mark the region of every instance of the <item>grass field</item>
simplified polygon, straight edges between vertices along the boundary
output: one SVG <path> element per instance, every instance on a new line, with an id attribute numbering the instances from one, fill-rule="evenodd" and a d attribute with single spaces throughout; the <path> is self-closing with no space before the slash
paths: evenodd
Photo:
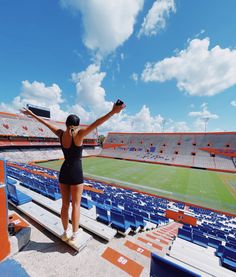
<path id="1" fill-rule="evenodd" d="M 113 159 L 93 157 L 83 159 L 84 176 L 118 184 L 131 188 L 133 188 L 158 195 L 174 199 L 196 204 L 207 207 L 236 214 L 236 174 L 222 173 L 210 171 L 177 167 L 152 164 L 137 162 Z M 62 160 L 43 163 L 38 163 L 38 165 L 54 169 L 59 170 L 62 162 Z"/>

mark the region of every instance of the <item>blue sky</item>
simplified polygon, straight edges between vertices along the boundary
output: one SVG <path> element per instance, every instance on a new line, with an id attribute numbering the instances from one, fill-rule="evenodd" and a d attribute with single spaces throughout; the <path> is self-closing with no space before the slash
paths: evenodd
<path id="1" fill-rule="evenodd" d="M 235 14 L 236 0 L 219 1 L 207 0 L 192 1 L 184 0 L 112 0 L 57 0 L 23 1 L 1 0 L 0 5 L 0 111 L 16 112 L 27 103 L 43 106 L 51 109 L 52 118 L 64 121 L 68 113 L 77 113 L 81 118 L 82 123 L 89 123 L 110 110 L 117 98 L 123 99 L 127 106 L 121 114 L 115 116 L 98 130 L 102 133 L 109 131 L 160 132 L 198 132 L 204 131 L 206 121 L 207 131 L 235 131 L 236 101 L 236 19 Z"/>

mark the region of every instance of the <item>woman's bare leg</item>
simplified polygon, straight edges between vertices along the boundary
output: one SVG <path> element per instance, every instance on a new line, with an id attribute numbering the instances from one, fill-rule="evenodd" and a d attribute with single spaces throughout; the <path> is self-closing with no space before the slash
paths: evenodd
<path id="1" fill-rule="evenodd" d="M 79 227 L 80 217 L 80 207 L 81 199 L 83 191 L 83 184 L 78 184 L 80 185 L 71 185 L 72 203 L 72 214 L 71 216 L 73 233 L 77 232 Z"/>
<path id="2" fill-rule="evenodd" d="M 65 231 L 67 230 L 69 222 L 69 215 L 68 215 L 70 200 L 70 185 L 60 184 L 60 188 L 62 197 L 62 202 L 61 215 L 61 219 L 64 230 Z"/>

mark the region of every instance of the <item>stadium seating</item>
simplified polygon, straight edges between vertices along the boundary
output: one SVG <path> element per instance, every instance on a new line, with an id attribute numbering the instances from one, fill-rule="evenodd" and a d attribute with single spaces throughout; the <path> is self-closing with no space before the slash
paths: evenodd
<path id="1" fill-rule="evenodd" d="M 236 250 L 231 248 L 225 247 L 223 248 L 223 252 L 220 258 L 221 258 L 222 265 L 234 271 L 236 271 Z"/>
<path id="2" fill-rule="evenodd" d="M 81 201 L 81 206 L 87 209 L 91 209 L 93 206 L 92 202 L 86 198 L 82 196 Z"/>
<path id="3" fill-rule="evenodd" d="M 96 206 L 96 211 L 97 217 L 96 219 L 101 222 L 105 223 L 106 225 L 110 225 L 111 223 L 111 218 L 106 209 L 100 206 Z"/>
<path id="4" fill-rule="evenodd" d="M 141 228 L 140 224 L 136 218 L 136 217 L 126 212 L 125 214 L 124 212 L 124 219 L 129 223 L 131 228 L 135 233 L 139 232 L 139 231 Z"/>
<path id="5" fill-rule="evenodd" d="M 130 224 L 128 221 L 126 221 L 124 216 L 123 215 L 113 211 L 111 211 L 111 226 L 116 229 L 121 233 L 125 235 L 129 233 L 131 229 Z"/>
<path id="6" fill-rule="evenodd" d="M 35 167 L 28 165 L 17 164 L 18 167 L 12 166 L 7 166 L 7 175 L 18 180 L 20 184 L 37 192 L 54 200 L 61 198 L 60 192 L 57 179 L 53 178 L 53 174 L 50 180 L 50 178 L 45 179 L 45 177 L 41 174 L 42 172 L 40 171 L 40 175 L 35 174 L 36 170 L 32 171 L 33 173 L 29 172 L 34 168 L 35 170 Z M 50 171 L 45 169 L 45 173 L 49 176 Z"/>
<path id="7" fill-rule="evenodd" d="M 192 235 L 191 231 L 188 231 L 184 229 L 179 229 L 178 232 L 178 237 L 179 237 L 188 241 L 192 241 Z"/>
<path id="8" fill-rule="evenodd" d="M 171 133 L 167 134 L 159 133 L 147 133 L 149 134 L 141 133 L 109 133 L 103 145 L 110 144 L 108 145 L 124 144 L 121 146 L 115 146 L 112 148 L 108 148 L 104 147 L 99 156 L 105 156 L 125 159 L 138 160 L 168 164 L 188 166 L 188 167 L 207 168 L 219 170 L 223 170 L 236 171 L 235 164 L 233 158 L 225 155 L 211 155 L 211 151 L 207 151 L 202 149 L 219 149 L 227 152 L 230 150 L 235 151 L 236 147 L 236 133 L 228 133 L 224 132 L 220 133 Z"/>
<path id="9" fill-rule="evenodd" d="M 21 205 L 29 202 L 32 201 L 32 198 L 25 194 L 21 192 L 16 189 L 15 185 L 8 183 L 7 184 L 8 199 L 10 200 L 16 205 Z"/>
<path id="10" fill-rule="evenodd" d="M 149 224 L 154 224 L 155 227 L 168 224 L 169 220 L 164 215 L 166 209 L 171 206 L 181 210 L 185 209 L 185 204 L 165 199 L 139 193 L 132 190 L 108 185 L 104 183 L 89 179 L 85 179 L 85 182 L 89 183 L 95 188 L 103 191 L 103 194 L 98 194 L 92 191 L 88 191 L 84 194 L 80 205 L 89 208 L 89 205 L 95 206 L 97 220 L 117 230 L 123 235 L 127 235 L 130 231 L 137 232 L 141 230 L 148 230 Z M 178 230 L 178 237 L 184 239 L 190 246 L 183 249 L 177 246 L 172 249 L 172 257 L 182 259 L 192 263 L 200 269 L 206 257 L 209 257 L 209 265 L 203 265 L 206 272 L 217 272 L 219 266 L 225 270 L 234 270 L 234 252 L 236 228 L 236 220 L 234 216 L 229 216 L 205 209 L 196 207 L 188 206 L 188 212 L 193 214 L 198 220 L 198 226 L 193 226 L 185 224 Z M 60 194 L 57 180 L 58 172 L 48 169 L 22 163 L 7 163 L 7 175 L 20 180 L 24 185 L 49 197 L 47 188 L 51 188 L 56 193 Z M 189 257 L 184 256 L 183 252 L 190 253 Z M 194 260 L 198 255 L 200 250 L 199 261 Z M 226 269 L 219 265 L 219 260 L 223 266 L 229 268 Z M 9 183 L 13 180 L 12 179 L 8 177 Z M 231 251 L 224 251 L 229 248 Z"/>
<path id="11" fill-rule="evenodd" d="M 208 246 L 212 247 L 216 249 L 218 249 L 219 246 L 222 245 L 222 241 L 218 239 L 212 237 L 208 237 Z"/>
<path id="12" fill-rule="evenodd" d="M 15 115 L 17 114 L 8 114 L 0 112 L 0 135 L 11 135 L 15 137 L 17 136 L 22 137 L 53 138 L 57 138 L 55 134 L 49 129 L 44 126 L 44 125 L 37 121 L 32 118 L 23 116 L 21 114 Z M 53 121 L 53 120 L 48 119 L 52 124 L 60 129 L 65 129 L 65 125 L 64 122 Z M 97 138 L 97 133 L 95 129 L 87 138 L 86 136 L 86 140 L 90 139 L 92 140 L 96 140 Z M 81 128 L 85 125 L 80 125 Z"/>
<path id="13" fill-rule="evenodd" d="M 192 242 L 207 248 L 208 246 L 208 238 L 203 235 L 198 235 L 200 234 L 193 233 L 192 238 Z"/>

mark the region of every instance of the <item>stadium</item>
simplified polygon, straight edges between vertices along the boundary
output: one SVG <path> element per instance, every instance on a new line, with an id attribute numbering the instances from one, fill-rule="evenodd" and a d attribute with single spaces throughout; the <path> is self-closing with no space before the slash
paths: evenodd
<path id="1" fill-rule="evenodd" d="M 58 183 L 58 172 L 63 160 L 63 155 L 58 138 L 42 124 L 25 115 L 0 112 L 1 200 L 1 257 L 0 270 L 6 274 L 11 267 L 6 257 L 13 257 L 21 263 L 22 268 L 17 270 L 16 276 L 76 276 L 116 276 L 235 276 L 236 266 L 236 132 L 172 133 L 131 133 L 109 132 L 101 148 L 98 143 L 98 131 L 89 134 L 84 141 L 83 164 L 85 184 L 81 202 L 81 215 L 80 224 L 83 229 L 79 242 L 75 249 L 59 239 L 62 229 L 60 222 L 61 195 Z M 59 128 L 64 129 L 64 123 L 47 119 Z M 35 271 L 34 264 L 35 259 L 40 259 L 41 268 Z"/>

